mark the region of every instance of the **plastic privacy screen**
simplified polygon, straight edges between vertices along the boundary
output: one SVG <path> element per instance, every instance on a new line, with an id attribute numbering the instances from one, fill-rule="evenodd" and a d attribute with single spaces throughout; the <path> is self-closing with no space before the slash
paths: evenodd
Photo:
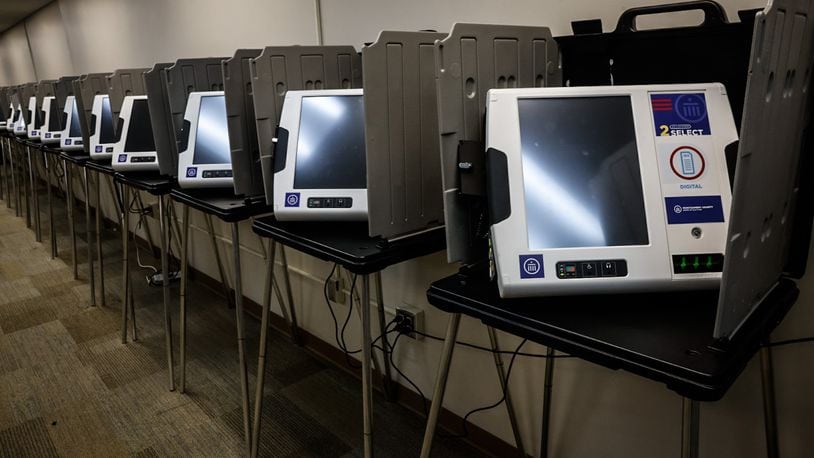
<path id="1" fill-rule="evenodd" d="M 801 176 L 799 169 L 804 138 L 810 133 L 811 99 L 810 91 L 812 60 L 814 53 L 814 3 L 801 0 L 776 0 L 756 17 L 752 50 L 734 184 L 728 243 L 715 329 L 715 338 L 731 337 L 747 319 L 758 304 L 776 285 L 788 259 Z"/>
<path id="2" fill-rule="evenodd" d="M 228 131 L 235 195 L 255 196 L 263 194 L 263 186 L 254 110 L 252 83 L 250 75 L 250 65 L 252 60 L 260 55 L 262 49 L 238 49 L 233 57 L 222 62 L 223 83 L 225 96 Z"/>
<path id="3" fill-rule="evenodd" d="M 436 76 L 438 96 L 438 115 L 440 128 L 444 211 L 447 241 L 447 255 L 450 262 L 472 260 L 486 253 L 485 240 L 477 240 L 473 228 L 478 227 L 481 216 L 475 213 L 460 192 L 460 178 L 458 174 L 458 149 L 461 141 L 472 141 L 484 145 L 484 123 L 487 91 L 492 88 L 560 86 L 562 74 L 558 65 L 559 59 L 558 47 L 547 27 L 538 27 L 468 24 L 455 24 L 449 36 L 435 44 Z"/>
<path id="4" fill-rule="evenodd" d="M 545 98 L 520 98 L 518 102 L 522 163 L 529 249 L 536 250 L 555 248 L 645 245 L 649 242 L 631 101 L 629 96 Z"/>
<path id="5" fill-rule="evenodd" d="M 438 166 L 439 149 L 437 103 L 435 75 L 434 42 L 444 38 L 447 34 L 427 32 L 400 32 L 382 31 L 376 42 L 362 50 L 363 60 L 366 128 L 369 235 L 391 238 L 443 224 L 443 205 L 441 181 L 441 170 Z"/>
<path id="6" fill-rule="evenodd" d="M 363 96 L 315 96 L 302 97 L 295 169 L 294 189 L 362 189 L 366 188 L 365 163 L 365 133 Z"/>
<path id="7" fill-rule="evenodd" d="M 145 95 L 146 91 L 143 74 L 150 69 L 147 68 L 136 68 L 132 69 L 120 69 L 107 76 L 108 92 L 112 123 L 116 137 L 120 135 L 119 116 L 125 96 Z"/>
<path id="8" fill-rule="evenodd" d="M 323 89 L 345 89 L 362 87 L 361 58 L 352 46 L 284 46 L 280 47 L 266 47 L 258 58 L 253 60 L 250 66 L 258 143 L 266 200 L 269 204 L 273 203 L 273 178 L 274 172 L 273 157 L 274 139 L 286 92 L 290 90 Z"/>

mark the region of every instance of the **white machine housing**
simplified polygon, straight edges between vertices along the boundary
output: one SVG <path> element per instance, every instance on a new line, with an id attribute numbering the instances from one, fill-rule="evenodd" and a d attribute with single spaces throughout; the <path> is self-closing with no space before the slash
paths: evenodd
<path id="1" fill-rule="evenodd" d="M 26 128 L 26 135 L 31 140 L 39 140 L 41 131 L 42 123 L 41 114 L 36 104 L 37 100 L 36 96 L 31 96 L 29 99 L 28 113 L 29 111 L 29 122 Z"/>
<path id="2" fill-rule="evenodd" d="M 277 138 L 273 139 L 275 146 L 273 193 L 273 202 L 275 217 L 280 220 L 318 220 L 367 221 L 368 215 L 366 177 L 363 98 L 363 89 L 339 89 L 335 90 L 319 90 L 287 91 L 280 119 L 280 130 Z M 361 107 L 360 113 L 350 113 L 357 118 L 358 125 L 344 126 L 359 130 L 355 132 L 362 154 L 360 163 L 320 167 L 322 175 L 327 178 L 329 169 L 338 175 L 346 175 L 352 171 L 364 177 L 364 187 L 338 188 L 326 184 L 324 188 L 314 187 L 297 187 L 296 182 L 298 154 L 304 154 L 299 150 L 304 143 L 300 139 L 303 103 L 311 99 L 321 98 L 323 106 L 315 108 L 329 118 L 325 122 L 325 131 L 331 131 L 329 122 L 339 120 L 348 108 L 328 102 L 335 97 L 356 97 Z M 321 153 L 325 150 L 320 148 L 326 141 L 314 141 L 314 151 L 308 151 L 313 156 Z M 280 132 L 286 132 L 287 136 L 284 140 Z"/>
<path id="3" fill-rule="evenodd" d="M 94 96 L 91 115 L 92 133 L 89 137 L 89 152 L 92 160 L 101 161 L 111 160 L 116 142 L 109 97 L 107 94 L 98 94 Z"/>
<path id="4" fill-rule="evenodd" d="M 191 92 L 188 97 L 184 117 L 183 130 L 186 137 L 186 148 L 180 151 L 178 159 L 178 183 L 181 188 L 225 188 L 234 186 L 229 139 L 228 134 L 224 91 L 205 91 L 201 92 Z M 204 153 L 219 160 L 201 160 Z M 202 107 L 209 111 L 202 114 Z M 198 150 L 199 157 L 195 158 Z"/>
<path id="5" fill-rule="evenodd" d="M 18 114 L 13 103 L 9 103 L 9 115 L 6 122 L 2 128 L 9 132 L 13 132 L 14 128 L 14 122 L 16 121 L 15 117 L 19 115 Z"/>
<path id="6" fill-rule="evenodd" d="M 61 113 L 55 113 L 56 109 L 57 109 L 55 96 L 44 96 L 41 109 L 43 119 L 40 138 L 43 144 L 58 144 L 61 138 L 62 130 L 56 117 L 61 116 Z"/>
<path id="7" fill-rule="evenodd" d="M 14 123 L 12 132 L 17 136 L 27 136 L 27 126 L 22 112 L 23 108 L 22 103 L 18 103 L 17 108 L 17 119 Z"/>
<path id="8" fill-rule="evenodd" d="M 723 84 L 670 85 L 544 88 L 490 90 L 487 99 L 486 142 L 489 158 L 490 191 L 505 186 L 508 209 L 492 208 L 491 242 L 501 297 L 512 297 L 714 288 L 720 284 L 731 200 L 729 177 L 725 157 L 725 147 L 739 138 Z M 607 153 L 612 143 L 601 135 L 614 139 L 625 124 L 633 128 L 628 141 L 602 159 L 602 145 Z M 522 133 L 521 103 L 526 114 L 536 111 L 547 119 L 526 119 L 535 126 Z M 580 170 L 593 159 L 597 173 L 586 181 Z M 505 182 L 499 178 L 502 158 L 494 161 L 493 156 L 505 156 Z M 588 147 L 573 154 L 568 149 L 582 147 L 592 140 L 598 149 Z M 579 178 L 572 190 L 566 185 L 571 176 Z M 633 243 L 618 243 L 626 237 L 632 241 L 634 232 L 639 234 Z M 521 139 L 524 135 L 531 137 L 524 149 Z M 570 117 L 563 107 L 576 106 Z M 550 118 L 544 115 L 545 106 L 552 108 Z M 597 205 L 615 198 L 614 205 Z M 556 170 L 570 160 L 572 167 Z M 554 143 L 546 149 L 546 136 Z M 613 106 L 629 110 L 628 115 Z"/>
<path id="9" fill-rule="evenodd" d="M 143 172 L 158 171 L 158 155 L 155 150 L 155 142 L 153 138 L 153 128 L 146 95 L 127 95 L 122 103 L 122 110 L 119 114 L 122 130 L 118 140 L 113 146 L 113 157 L 111 163 L 114 171 L 121 172 Z"/>
<path id="10" fill-rule="evenodd" d="M 83 151 L 84 147 L 81 132 L 79 114 L 75 98 L 73 95 L 68 95 L 66 99 L 64 110 L 64 115 L 65 123 L 60 138 L 60 149 L 66 152 L 79 151 Z"/>
<path id="11" fill-rule="evenodd" d="M 152 127 L 146 95 L 132 95 L 124 97 L 119 117 L 122 128 L 118 141 L 113 145 L 112 168 L 120 172 L 159 171 L 158 160 L 152 131 Z"/>

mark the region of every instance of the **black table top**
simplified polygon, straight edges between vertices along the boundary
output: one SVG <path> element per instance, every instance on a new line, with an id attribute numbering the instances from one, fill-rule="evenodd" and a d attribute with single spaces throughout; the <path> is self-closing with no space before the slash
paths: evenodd
<path id="1" fill-rule="evenodd" d="M 139 190 L 145 191 L 152 195 L 159 196 L 169 194 L 171 190 L 177 186 L 177 181 L 173 178 L 160 175 L 156 172 L 144 172 L 122 173 L 118 172 L 113 176 L 117 182 Z"/>
<path id="2" fill-rule="evenodd" d="M 86 162 L 90 161 L 90 156 L 82 152 L 72 152 L 74 153 L 61 152 L 59 156 L 63 159 L 76 165 L 80 166 L 84 166 Z"/>
<path id="3" fill-rule="evenodd" d="M 443 228 L 414 235 L 395 241 L 389 242 L 380 238 L 373 238 L 368 236 L 368 224 L 364 222 L 279 222 L 272 215 L 256 220 L 253 225 L 254 232 L 262 236 L 271 238 L 287 246 L 323 260 L 336 263 L 356 274 L 364 275 L 380 271 L 389 266 L 436 252 L 445 249 L 445 236 Z"/>
<path id="4" fill-rule="evenodd" d="M 794 303 L 799 292 L 793 281 L 783 279 L 730 342 L 717 342 L 712 338 L 717 306 L 718 290 L 708 291 L 512 299 L 500 299 L 495 281 L 489 281 L 484 273 L 467 273 L 463 272 L 432 283 L 427 293 L 428 300 L 434 306 L 449 313 L 461 313 L 481 320 L 486 324 L 585 360 L 613 369 L 622 369 L 646 378 L 666 384 L 668 388 L 684 396 L 701 401 L 715 401 L 722 397 Z"/>
<path id="5" fill-rule="evenodd" d="M 171 197 L 176 201 L 207 214 L 211 214 L 226 222 L 231 223 L 242 221 L 258 215 L 270 213 L 272 208 L 268 206 L 263 198 L 248 198 L 241 196 L 235 196 L 232 187 L 216 189 L 186 189 L 176 188 L 171 191 Z"/>
<path id="6" fill-rule="evenodd" d="M 106 175 L 113 176 L 117 173 L 112 167 L 111 163 L 108 161 L 102 161 L 90 160 L 86 162 L 85 166 L 89 169 Z"/>

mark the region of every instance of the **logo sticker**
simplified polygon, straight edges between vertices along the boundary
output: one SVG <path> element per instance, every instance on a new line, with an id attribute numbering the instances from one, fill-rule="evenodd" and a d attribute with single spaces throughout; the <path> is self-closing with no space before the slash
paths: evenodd
<path id="1" fill-rule="evenodd" d="M 51 133 L 46 133 L 45 136 L 46 139 L 50 139 L 51 137 Z"/>
<path id="2" fill-rule="evenodd" d="M 95 148 L 95 152 L 97 153 L 101 153 L 103 149 L 101 145 L 97 145 Z"/>
<path id="3" fill-rule="evenodd" d="M 521 279 L 538 278 L 544 278 L 543 255 L 519 255 L 520 271 L 520 275 Z"/>
<path id="4" fill-rule="evenodd" d="M 711 223 L 724 222 L 723 206 L 720 196 L 688 196 L 684 197 L 669 197 L 665 198 L 665 207 L 667 210 L 667 216 L 668 224 L 678 224 Z"/>
<path id="5" fill-rule="evenodd" d="M 125 154 L 120 154 L 118 157 L 118 162 L 121 163 L 127 162 L 127 155 Z"/>
<path id="6" fill-rule="evenodd" d="M 300 197 L 300 193 L 286 193 L 285 198 L 285 207 L 299 207 Z"/>
<path id="7" fill-rule="evenodd" d="M 657 136 L 688 136 L 711 135 L 705 97 L 703 93 L 684 93 L 682 94 L 651 94 L 651 104 L 655 126 Z"/>
<path id="8" fill-rule="evenodd" d="M 68 138 L 70 139 L 65 139 L 65 145 L 67 146 L 72 144 L 72 139 Z"/>
<path id="9" fill-rule="evenodd" d="M 189 178 L 193 178 L 197 176 L 197 167 L 188 167 L 186 172 L 186 176 Z"/>
<path id="10" fill-rule="evenodd" d="M 705 169 L 705 159 L 698 149 L 690 146 L 681 146 L 672 152 L 670 158 L 670 165 L 674 174 L 680 178 L 686 180 L 692 180 L 696 179 L 702 175 Z"/>

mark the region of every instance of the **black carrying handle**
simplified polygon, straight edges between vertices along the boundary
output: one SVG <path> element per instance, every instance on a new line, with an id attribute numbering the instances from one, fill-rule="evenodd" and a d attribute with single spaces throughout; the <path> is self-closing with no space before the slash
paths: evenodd
<path id="1" fill-rule="evenodd" d="M 700 10 L 704 12 L 704 19 L 700 26 L 701 27 L 720 25 L 727 24 L 728 22 L 725 11 L 717 2 L 710 0 L 697 0 L 685 2 L 631 8 L 623 12 L 619 19 L 614 33 L 636 32 L 636 18 L 643 15 Z"/>

